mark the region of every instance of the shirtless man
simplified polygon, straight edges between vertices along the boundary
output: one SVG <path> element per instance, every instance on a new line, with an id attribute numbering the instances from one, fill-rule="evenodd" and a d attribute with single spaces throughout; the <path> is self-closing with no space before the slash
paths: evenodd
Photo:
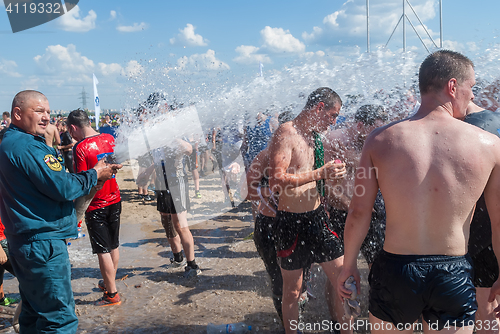
<path id="1" fill-rule="evenodd" d="M 347 171 L 346 176 L 341 182 L 326 180 L 325 208 L 329 213 L 330 222 L 333 228 L 343 243 L 344 231 L 348 208 L 354 192 L 360 190 L 354 188 L 355 171 L 358 166 L 362 148 L 367 137 L 372 131 L 386 123 L 388 116 L 383 107 L 379 105 L 368 104 L 360 106 L 354 116 L 354 122 L 343 128 L 330 131 L 326 134 L 325 147 L 325 160 L 339 159 L 346 164 Z M 361 251 L 370 269 L 376 257 L 383 247 L 385 231 L 385 208 L 382 196 L 379 192 L 373 209 L 369 231 L 361 247 Z M 330 312 L 333 315 L 333 306 L 336 301 L 332 298 L 335 287 L 327 282 L 326 287 L 326 295 Z"/>
<path id="2" fill-rule="evenodd" d="M 56 147 L 60 145 L 61 141 L 59 132 L 57 128 L 54 124 L 50 123 L 46 127 L 45 131 L 45 135 L 44 135 L 46 143 L 49 147 Z"/>
<path id="3" fill-rule="evenodd" d="M 341 179 L 345 173 L 345 165 L 331 161 L 313 171 L 315 160 L 315 152 L 316 134 L 326 131 L 330 125 L 334 124 L 342 104 L 340 97 L 330 88 L 323 87 L 316 90 L 309 96 L 306 106 L 294 120 L 281 124 L 273 136 L 269 145 L 270 155 L 270 174 L 269 182 L 272 192 L 279 194 L 278 210 L 276 215 L 275 240 L 278 258 L 283 278 L 283 293 L 282 306 L 284 325 L 287 334 L 296 333 L 298 326 L 298 300 L 301 292 L 303 269 L 316 262 L 322 266 L 330 281 L 335 283 L 342 264 L 342 246 L 337 235 L 331 231 L 326 213 L 321 204 L 316 182 L 326 179 Z M 336 320 L 340 320 L 343 314 L 342 303 L 336 303 Z"/>
<path id="4" fill-rule="evenodd" d="M 424 322 L 424 332 L 446 329 L 450 332 L 471 333 L 477 307 L 473 282 L 471 259 L 467 252 L 468 231 L 474 206 L 484 189 L 493 229 L 493 247 L 496 253 L 500 251 L 500 194 L 497 190 L 500 186 L 500 138 L 459 120 L 465 116 L 467 105 L 474 97 L 471 89 L 475 84 L 473 64 L 467 57 L 453 51 L 441 50 L 428 56 L 420 66 L 419 81 L 422 104 L 414 116 L 374 130 L 365 141 L 355 183 L 365 191 L 355 193 L 350 205 L 344 234 L 345 246 L 344 266 L 336 284 L 340 297 L 348 298 L 351 293 L 342 286 L 348 277 L 354 276 L 360 292 L 360 277 L 356 262 L 360 247 L 369 227 L 373 205 L 379 187 L 384 197 L 387 217 L 384 248 L 375 261 L 370 272 L 370 328 L 372 333 L 383 333 L 403 328 L 406 333 L 412 333 L 412 324 L 422 315 Z M 492 288 L 491 295 L 500 294 L 500 284 L 497 279 Z"/>
<path id="5" fill-rule="evenodd" d="M 498 279 L 499 271 L 498 263 L 494 253 L 492 244 L 491 225 L 488 211 L 486 207 L 484 196 L 481 196 L 476 206 L 471 224 L 468 251 L 474 263 L 474 284 L 476 288 L 476 296 L 478 307 L 476 314 L 476 334 L 495 334 L 499 333 L 499 324 L 495 316 L 494 309 L 500 304 L 500 296 L 497 296 L 493 301 L 488 301 L 491 286 Z M 464 120 L 466 122 L 498 136 L 500 136 L 498 130 L 500 127 L 500 113 L 484 109 L 471 102 L 467 110 L 467 115 Z"/>

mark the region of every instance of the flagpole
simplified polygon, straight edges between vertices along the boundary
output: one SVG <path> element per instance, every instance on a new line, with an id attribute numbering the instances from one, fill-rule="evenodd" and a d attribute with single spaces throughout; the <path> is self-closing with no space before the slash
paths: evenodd
<path id="1" fill-rule="evenodd" d="M 95 120 L 96 130 L 99 130 L 100 112 L 100 102 L 97 90 L 97 84 L 99 83 L 94 73 L 93 75 L 93 80 L 94 96 L 95 116 Z"/>

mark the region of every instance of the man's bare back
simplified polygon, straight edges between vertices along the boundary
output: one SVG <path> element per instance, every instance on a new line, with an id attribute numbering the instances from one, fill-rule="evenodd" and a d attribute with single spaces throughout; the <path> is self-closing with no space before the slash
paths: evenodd
<path id="1" fill-rule="evenodd" d="M 474 205 L 484 189 L 495 163 L 492 146 L 500 144 L 500 140 L 490 134 L 443 113 L 434 112 L 424 117 L 415 116 L 375 131 L 366 144 L 366 153 L 372 158 L 372 162 L 378 173 L 378 184 L 385 199 L 387 216 L 387 228 L 384 249 L 390 253 L 401 254 L 425 254 L 464 255 L 467 251 L 467 243 L 470 220 Z"/>
<path id="2" fill-rule="evenodd" d="M 337 289 L 342 298 L 350 298 L 351 292 L 342 285 L 350 275 L 360 282 L 357 260 L 359 248 L 368 228 L 372 206 L 379 188 L 384 198 L 387 216 L 384 250 L 375 261 L 370 274 L 370 323 L 379 325 L 385 322 L 412 324 L 421 316 L 429 326 L 424 326 L 424 332 L 444 329 L 445 324 L 454 323 L 456 332 L 471 333 L 473 328 L 467 326 L 474 318 L 477 306 L 472 278 L 472 262 L 467 253 L 469 227 L 474 206 L 483 191 L 492 223 L 493 249 L 497 256 L 500 249 L 500 241 L 497 236 L 500 231 L 500 138 L 462 122 L 469 104 L 474 98 L 472 87 L 476 84 L 473 63 L 466 57 L 450 50 L 440 50 L 429 55 L 419 68 L 419 85 L 422 103 L 417 113 L 410 118 L 387 125 L 372 132 L 365 143 L 355 184 L 363 187 L 364 193 L 353 197 L 346 222 L 344 266 L 338 280 Z M 492 288 L 490 298 L 500 293 L 500 281 L 496 281 Z"/>
<path id="3" fill-rule="evenodd" d="M 52 124 L 49 123 L 46 128 L 44 138 L 45 136 L 46 144 L 51 147 L 55 146 L 60 145 L 61 142 L 59 133 L 56 126 Z"/>

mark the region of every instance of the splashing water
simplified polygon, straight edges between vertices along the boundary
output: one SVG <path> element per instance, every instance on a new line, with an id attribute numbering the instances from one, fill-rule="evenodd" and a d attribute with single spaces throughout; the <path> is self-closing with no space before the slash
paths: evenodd
<path id="1" fill-rule="evenodd" d="M 232 129 L 235 139 L 222 139 L 230 143 L 231 160 L 242 166 L 241 155 L 238 151 L 242 134 L 242 125 L 254 125 L 258 111 L 276 115 L 285 111 L 297 116 L 305 104 L 307 95 L 318 87 L 327 86 L 336 91 L 344 101 L 340 119 L 350 120 L 358 107 L 365 104 L 382 104 L 391 119 L 406 117 L 414 110 L 418 99 L 418 69 L 426 53 L 409 52 L 402 54 L 383 49 L 368 54 L 361 54 L 351 61 L 292 64 L 279 71 L 275 70 L 253 78 L 232 76 L 229 72 L 222 71 L 212 74 L 207 72 L 189 73 L 174 70 L 157 59 L 146 61 L 143 65 L 144 71 L 130 80 L 125 120 L 118 130 L 117 150 L 121 161 L 131 158 L 136 159 L 150 150 L 168 144 L 172 139 L 195 133 L 201 138 L 213 128 Z M 213 204 L 224 202 L 224 198 L 231 197 L 239 190 L 239 185 L 244 178 L 244 169 L 228 169 L 229 162 L 218 168 L 226 169 L 226 178 L 229 174 L 231 184 L 225 191 L 218 178 L 201 178 L 210 183 L 207 187 L 218 188 L 219 195 L 203 196 L 210 204 L 200 217 L 208 219 L 230 209 L 229 205 L 218 206 Z M 469 57 L 475 61 L 478 86 L 484 87 L 500 76 L 500 69 L 494 65 L 500 58 L 500 47 L 496 45 Z M 188 106 L 176 112 L 177 117 L 165 116 L 166 106 Z M 153 91 L 162 97 L 152 103 L 144 102 Z M 139 105 L 145 111 L 138 122 L 137 109 Z M 234 205 L 238 205 L 242 200 L 233 198 Z"/>

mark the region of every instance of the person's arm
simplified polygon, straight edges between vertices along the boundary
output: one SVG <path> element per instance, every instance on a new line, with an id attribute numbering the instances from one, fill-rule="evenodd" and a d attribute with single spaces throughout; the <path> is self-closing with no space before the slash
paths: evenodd
<path id="1" fill-rule="evenodd" d="M 216 136 L 217 132 L 216 128 L 213 128 L 212 133 L 212 150 L 216 150 Z"/>
<path id="2" fill-rule="evenodd" d="M 91 188 L 97 184 L 98 174 L 96 170 L 85 171 L 77 174 L 67 173 L 54 156 L 50 154 L 47 154 L 47 150 L 41 150 L 34 147 L 32 150 L 28 150 L 21 159 L 19 167 L 29 176 L 31 181 L 40 192 L 56 201 L 70 201 L 82 196 L 86 195 L 90 192 Z"/>
<path id="3" fill-rule="evenodd" d="M 192 154 L 193 150 L 193 146 L 188 142 L 184 140 L 180 139 L 178 139 L 176 140 L 177 148 L 182 154 L 188 155 Z"/>
<path id="4" fill-rule="evenodd" d="M 305 184 L 323 179 L 332 179 L 343 178 L 346 172 L 345 168 L 345 164 L 332 161 L 328 162 L 323 166 L 314 170 L 296 174 L 288 173 L 287 171 L 291 161 L 293 145 L 288 138 L 288 134 L 281 126 L 273 136 L 270 145 L 270 169 L 269 182 L 272 193 L 281 193 L 284 189 L 300 187 Z"/>
<path id="5" fill-rule="evenodd" d="M 340 179 L 335 179 L 331 180 L 327 179 L 325 182 L 325 190 L 326 188 L 325 197 L 326 203 L 339 210 L 348 211 L 349 206 L 351 199 L 346 193 L 346 184 L 344 183 L 339 186 Z M 337 159 L 347 164 L 351 167 L 354 168 L 354 166 L 346 160 L 345 153 L 346 148 L 341 144 L 339 137 L 339 130 L 335 130 L 327 133 L 324 142 L 324 155 L 326 161 Z"/>
<path id="6" fill-rule="evenodd" d="M 261 180 L 265 174 L 267 169 L 269 165 L 269 151 L 267 147 L 257 155 L 252 162 L 249 167 L 246 176 L 248 188 L 247 191 L 247 199 L 254 201 L 262 200 L 261 196 L 267 198 L 270 196 L 269 187 L 261 188 L 260 196 L 258 191 Z"/>
<path id="7" fill-rule="evenodd" d="M 344 282 L 352 275 L 355 279 L 358 292 L 360 294 L 360 276 L 357 267 L 357 258 L 363 241 L 368 233 L 374 204 L 377 194 L 379 188 L 376 173 L 370 154 L 370 145 L 368 138 L 363 149 L 359 167 L 356 169 L 355 189 L 362 189 L 362 191 L 355 191 L 352 200 L 350 204 L 344 232 L 344 262 L 342 271 L 338 278 L 337 289 L 340 297 L 349 298 L 351 291 L 344 288 Z"/>
<path id="8" fill-rule="evenodd" d="M 500 265 L 500 186 L 500 147 L 492 147 L 492 151 L 496 153 L 496 162 L 484 191 L 485 200 L 491 223 L 492 242 L 493 250 L 497 259 L 497 261 Z M 500 294 L 500 281 L 498 278 L 490 289 L 489 302 L 493 302 L 496 296 Z M 497 318 L 500 317 L 500 306 L 495 309 Z"/>
<path id="9" fill-rule="evenodd" d="M 3 247 L 0 247 L 0 265 L 1 265 L 5 264 L 8 260 L 8 259 L 7 255 L 3 249 Z"/>
<path id="10" fill-rule="evenodd" d="M 54 144 L 57 146 L 61 144 L 61 141 L 59 132 L 55 126 L 52 127 L 53 132 L 53 136 Z"/>
<path id="11" fill-rule="evenodd" d="M 57 149 L 60 150 L 65 150 L 69 149 L 73 147 L 75 143 L 73 142 L 67 145 L 61 145 L 57 146 Z"/>

